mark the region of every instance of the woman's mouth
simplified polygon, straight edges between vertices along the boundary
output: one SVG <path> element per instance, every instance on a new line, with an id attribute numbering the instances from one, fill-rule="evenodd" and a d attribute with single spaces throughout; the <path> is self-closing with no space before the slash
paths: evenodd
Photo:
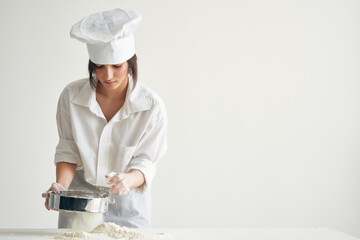
<path id="1" fill-rule="evenodd" d="M 104 83 L 108 85 L 111 85 L 115 82 L 113 81 L 104 81 Z"/>

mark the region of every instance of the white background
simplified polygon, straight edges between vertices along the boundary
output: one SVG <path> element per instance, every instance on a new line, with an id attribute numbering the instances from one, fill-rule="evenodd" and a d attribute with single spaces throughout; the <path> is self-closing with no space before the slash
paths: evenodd
<path id="1" fill-rule="evenodd" d="M 0 0 L 0 67 L 1 71 L 0 106 L 1 111 L 0 138 L 0 228 L 55 228 L 57 224 L 57 213 L 45 211 L 41 194 L 55 179 L 53 156 L 58 139 L 55 121 L 56 104 L 61 90 L 72 81 L 87 76 L 87 54 L 85 45 L 69 37 L 69 30 L 73 24 L 88 14 L 117 7 L 138 10 L 144 18 L 135 35 L 139 66 L 139 80 L 157 92 L 163 99 L 167 107 L 169 122 L 169 147 L 167 155 L 160 161 L 153 187 L 153 227 L 328 227 L 360 237 L 360 1 L 356 0 L 258 0 L 184 1 L 84 0 Z"/>

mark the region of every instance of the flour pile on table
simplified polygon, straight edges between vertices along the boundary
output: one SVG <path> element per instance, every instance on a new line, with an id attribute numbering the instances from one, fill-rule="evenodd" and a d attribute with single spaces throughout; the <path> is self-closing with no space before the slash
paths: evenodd
<path id="1" fill-rule="evenodd" d="M 115 239 L 120 240 L 168 240 L 173 238 L 170 235 L 162 233 L 146 233 L 139 230 L 131 229 L 125 227 L 121 227 L 116 224 L 112 223 L 104 223 L 97 226 L 96 228 L 89 232 L 78 231 L 65 233 L 56 237 L 56 239 L 71 240 L 83 239 L 90 240 L 111 240 Z"/>
<path id="2" fill-rule="evenodd" d="M 69 228 L 74 231 L 90 231 L 96 227 L 104 222 L 103 217 L 103 213 L 99 213 L 79 212 L 75 212 L 66 213 L 66 212 L 61 214 L 71 214 L 70 220 L 66 221 L 70 221 L 62 227 Z"/>

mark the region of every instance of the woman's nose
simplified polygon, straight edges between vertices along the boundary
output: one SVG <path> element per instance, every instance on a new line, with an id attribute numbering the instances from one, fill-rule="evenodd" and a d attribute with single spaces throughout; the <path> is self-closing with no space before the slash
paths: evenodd
<path id="1" fill-rule="evenodd" d="M 104 72 L 104 76 L 105 80 L 109 80 L 112 79 L 113 75 L 113 72 L 111 68 L 112 67 L 104 66 L 105 67 Z"/>

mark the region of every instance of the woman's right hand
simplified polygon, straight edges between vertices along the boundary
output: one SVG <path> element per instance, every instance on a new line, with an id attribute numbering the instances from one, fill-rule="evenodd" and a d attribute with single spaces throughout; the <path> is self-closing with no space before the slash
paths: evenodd
<path id="1" fill-rule="evenodd" d="M 52 183 L 51 187 L 46 191 L 47 192 L 42 193 L 42 197 L 46 199 L 45 202 L 45 206 L 47 210 L 50 210 L 48 203 L 49 201 L 50 192 L 52 192 L 52 191 L 58 194 L 59 193 L 61 193 L 59 192 L 66 189 L 59 183 Z"/>

